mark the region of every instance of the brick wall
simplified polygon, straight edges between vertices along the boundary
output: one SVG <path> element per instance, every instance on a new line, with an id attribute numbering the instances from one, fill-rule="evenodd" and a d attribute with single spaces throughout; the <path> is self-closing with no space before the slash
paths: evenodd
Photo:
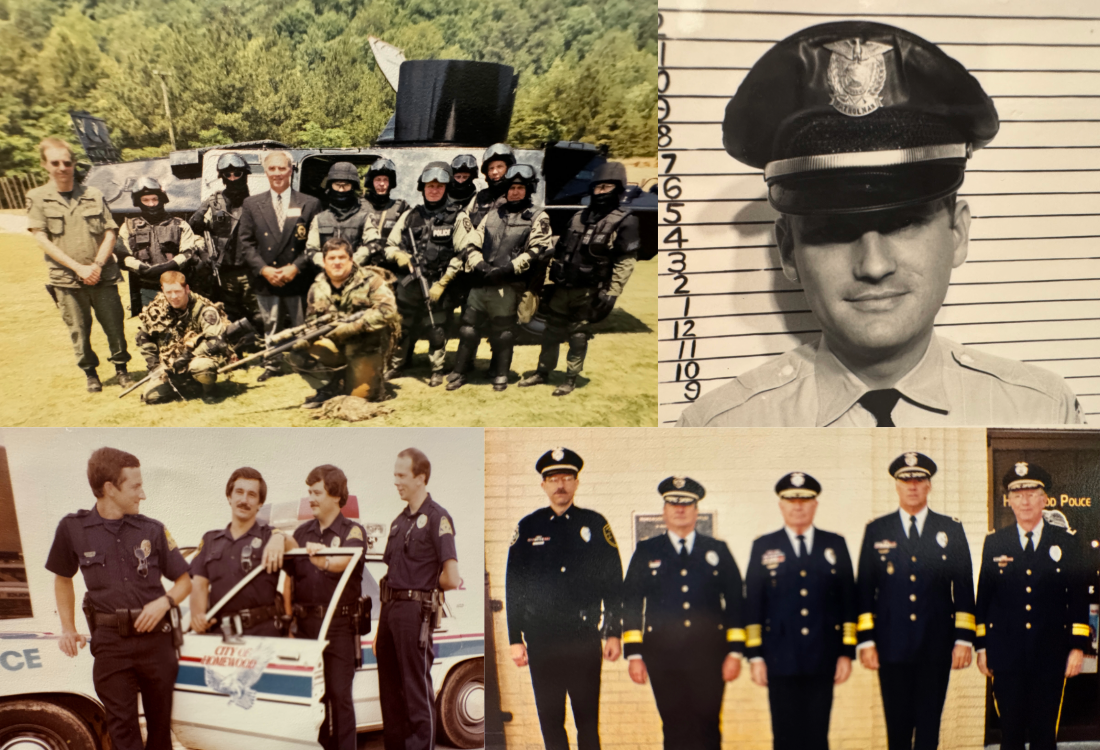
<path id="1" fill-rule="evenodd" d="M 494 429 L 486 430 L 486 561 L 493 599 L 503 600 L 507 547 L 517 520 L 547 503 L 533 465 L 542 452 L 562 444 L 576 450 L 586 461 L 575 503 L 606 515 L 618 540 L 625 570 L 633 549 L 632 512 L 659 513 L 663 504 L 655 486 L 669 474 L 688 474 L 708 488 L 699 510 L 715 513 L 715 536 L 727 542 L 743 572 L 753 539 L 782 525 L 773 488 L 777 478 L 794 469 L 810 473 L 824 485 L 815 525 L 844 535 L 856 566 L 865 523 L 897 508 L 897 497 L 887 467 L 895 457 L 908 450 L 920 450 L 939 464 L 930 499 L 931 509 L 960 518 L 966 529 L 976 570 L 986 529 L 987 480 L 985 431 L 980 429 L 815 430 Z M 601 740 L 604 748 L 661 748 L 661 726 L 650 687 L 631 683 L 624 661 L 604 664 L 601 698 Z M 856 663 L 850 680 L 836 689 L 830 735 L 833 749 L 886 749 L 885 727 L 876 676 Z M 510 662 L 504 611 L 493 615 L 503 709 L 514 715 L 504 729 L 509 748 L 536 749 L 543 747 L 527 668 L 518 669 Z M 747 668 L 727 688 L 722 716 L 724 748 L 766 750 L 772 746 L 766 690 L 751 683 Z M 941 748 L 981 748 L 984 722 L 984 680 L 974 666 L 952 675 L 943 721 Z M 567 723 L 571 739 L 575 740 L 571 715 Z"/>

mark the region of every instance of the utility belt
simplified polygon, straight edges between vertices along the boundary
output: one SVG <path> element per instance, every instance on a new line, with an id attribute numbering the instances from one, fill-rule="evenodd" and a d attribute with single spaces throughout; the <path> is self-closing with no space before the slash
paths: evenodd
<path id="1" fill-rule="evenodd" d="M 362 668 L 362 650 L 359 644 L 360 636 L 370 634 L 372 627 L 371 613 L 372 609 L 372 599 L 368 597 L 361 597 L 350 603 L 342 603 L 337 605 L 334 612 L 334 617 L 344 617 L 348 618 L 355 633 L 355 657 L 357 668 Z M 291 618 L 305 619 L 312 618 L 324 618 L 327 608 L 323 605 L 311 605 L 295 604 L 292 608 Z M 291 623 L 290 628 L 293 633 L 296 629 L 296 623 Z"/>
<path id="2" fill-rule="evenodd" d="M 383 604 L 393 601 L 415 601 L 420 602 L 421 627 L 418 645 L 422 648 L 427 645 L 431 632 L 438 628 L 440 624 L 444 599 L 443 591 L 436 589 L 430 590 L 394 589 L 390 587 L 385 576 L 380 582 L 380 596 Z"/>
<path id="3" fill-rule="evenodd" d="M 227 624 L 230 630 L 236 635 L 240 635 L 247 629 L 268 621 L 274 621 L 278 627 L 279 622 L 278 617 L 281 613 L 280 609 L 274 605 L 268 605 L 245 609 L 229 613 L 219 614 L 215 619 L 215 624 L 220 624 L 224 630 Z"/>
<path id="4" fill-rule="evenodd" d="M 183 643 L 183 637 L 179 608 L 173 603 L 169 611 L 155 626 L 152 630 L 145 632 L 138 631 L 133 625 L 140 616 L 143 609 L 118 609 L 113 612 L 101 612 L 96 610 L 86 594 L 82 607 L 90 632 L 93 636 L 97 627 L 107 627 L 115 629 L 121 637 L 130 637 L 160 633 L 171 633 L 174 647 L 178 651 Z"/>
<path id="5" fill-rule="evenodd" d="M 304 619 L 311 618 L 323 618 L 328 609 L 323 605 L 305 605 L 295 604 L 293 607 L 293 613 L 295 617 Z M 335 610 L 334 616 L 339 617 L 346 617 L 356 616 L 358 612 L 358 604 L 348 604 L 338 605 Z M 365 601 L 371 601 L 368 597 Z"/>

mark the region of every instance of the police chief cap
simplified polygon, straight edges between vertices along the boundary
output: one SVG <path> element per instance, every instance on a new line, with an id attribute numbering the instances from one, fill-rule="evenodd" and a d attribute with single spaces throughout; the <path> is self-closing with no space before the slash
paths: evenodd
<path id="1" fill-rule="evenodd" d="M 922 479 L 930 479 L 936 472 L 938 467 L 932 459 L 922 453 L 910 451 L 899 456 L 890 464 L 889 471 L 890 475 L 899 480 Z"/>
<path id="2" fill-rule="evenodd" d="M 666 503 L 677 505 L 695 504 L 705 496 L 705 488 L 698 482 L 686 476 L 672 476 L 663 480 L 658 486 L 658 491 L 663 497 Z"/>
<path id="3" fill-rule="evenodd" d="M 727 152 L 743 163 L 764 170 L 770 205 L 785 214 L 843 214 L 918 205 L 951 195 L 962 185 L 967 158 L 994 138 L 1000 125 L 995 106 L 976 79 L 959 63 L 930 42 L 896 27 L 864 21 L 843 21 L 809 27 L 776 44 L 755 63 L 728 104 L 723 125 L 723 142 Z"/>
<path id="4" fill-rule="evenodd" d="M 568 448 L 558 447 L 543 454 L 536 463 L 536 469 L 544 478 L 561 473 L 569 473 L 578 474 L 583 467 L 583 459 L 576 453 Z"/>
<path id="5" fill-rule="evenodd" d="M 792 472 L 783 476 L 776 484 L 775 491 L 780 498 L 789 500 L 800 499 L 815 499 L 822 490 L 820 483 L 812 476 L 803 472 Z"/>
<path id="6" fill-rule="evenodd" d="M 1009 492 L 1016 490 L 1021 490 L 1041 488 L 1049 493 L 1052 483 L 1051 475 L 1043 468 L 1035 464 L 1024 461 L 1017 461 L 1004 476 L 1003 481 L 1005 490 Z"/>

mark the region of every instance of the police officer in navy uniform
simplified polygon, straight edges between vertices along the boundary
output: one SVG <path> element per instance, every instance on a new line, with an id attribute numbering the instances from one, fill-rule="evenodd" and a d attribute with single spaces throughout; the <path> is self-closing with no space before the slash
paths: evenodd
<path id="1" fill-rule="evenodd" d="M 867 669 L 878 670 L 890 750 L 935 750 L 939 742 L 941 716 L 951 670 L 970 666 L 975 626 L 972 563 L 964 529 L 959 520 L 929 510 L 928 498 L 937 466 L 931 458 L 919 452 L 907 452 L 896 458 L 889 467 L 899 498 L 899 510 L 873 520 L 866 528 L 859 560 L 857 650 L 861 662 Z"/>
<path id="2" fill-rule="evenodd" d="M 667 532 L 638 543 L 631 559 L 624 584 L 623 647 L 632 681 L 644 685 L 648 673 L 663 725 L 665 749 L 688 748 L 719 750 L 721 743 L 720 715 L 725 683 L 739 677 L 745 642 L 743 592 L 740 571 L 725 542 L 697 533 L 698 503 L 705 495 L 704 486 L 689 477 L 673 476 L 662 481 L 657 488 L 664 500 L 663 515 Z"/>
<path id="3" fill-rule="evenodd" d="M 315 554 L 325 548 L 366 548 L 366 536 L 363 526 L 343 516 L 341 511 L 348 499 L 347 477 L 337 466 L 325 464 L 314 468 L 307 476 L 309 503 L 314 519 L 298 526 L 293 536 L 296 547 L 304 547 L 310 555 L 290 558 L 284 564 L 299 634 L 304 638 L 318 639 L 324 616 L 343 572 L 351 562 L 351 556 Z M 338 602 L 325 637 L 329 642 L 323 653 L 326 714 L 319 740 L 324 750 L 356 750 L 356 724 L 352 693 L 352 685 L 357 665 L 361 661 L 360 642 L 354 621 L 357 616 L 364 564 L 360 557 Z"/>
<path id="4" fill-rule="evenodd" d="M 388 571 L 381 584 L 383 603 L 377 631 L 372 647 L 377 658 L 385 749 L 390 750 L 434 750 L 436 725 L 435 698 L 430 672 L 434 659 L 433 631 L 442 601 L 441 592 L 455 589 L 460 585 L 453 519 L 445 509 L 433 500 L 427 489 L 432 467 L 427 456 L 417 448 L 408 448 L 399 453 L 395 462 L 394 483 L 400 497 L 407 505 L 391 525 L 383 559 Z"/>
<path id="5" fill-rule="evenodd" d="M 976 633 L 977 665 L 982 674 L 990 678 L 999 716 L 1002 750 L 1022 750 L 1029 741 L 1031 750 L 1053 750 L 1056 746 L 1057 727 L 1066 680 L 1079 674 L 1089 639 L 1089 596 L 1083 550 L 1074 532 L 1044 521 L 1043 512 L 1053 485 L 1051 475 L 1040 466 L 1021 459 L 1003 477 L 1003 486 L 1017 523 L 989 534 L 984 543 L 976 600 Z"/>
<path id="6" fill-rule="evenodd" d="M 535 464 L 551 506 L 531 513 L 519 522 L 510 545 L 506 578 L 507 620 L 511 656 L 517 667 L 530 666 L 532 684 L 544 743 L 547 750 L 569 750 L 565 727 L 565 700 L 568 695 L 577 727 L 577 750 L 598 750 L 601 658 L 615 662 L 621 653 L 622 565 L 612 528 L 601 514 L 572 504 L 584 461 L 569 448 L 556 448 L 543 454 Z M 601 637 L 607 638 L 601 650 Z"/>
<path id="7" fill-rule="evenodd" d="M 841 684 L 849 678 L 856 642 L 856 604 L 853 571 L 844 537 L 812 526 L 822 485 L 804 472 L 791 472 L 780 479 L 775 487 L 785 528 L 755 539 L 746 572 L 747 608 L 746 647 L 754 683 L 768 688 L 775 750 L 826 750 L 834 684 Z"/>
<path id="8" fill-rule="evenodd" d="M 173 629 L 180 635 L 178 603 L 187 597 L 191 587 L 188 566 L 164 524 L 140 514 L 138 505 L 145 499 L 139 460 L 134 455 L 107 446 L 94 451 L 88 462 L 87 476 L 96 501 L 94 508 L 69 514 L 59 524 L 45 567 L 56 576 L 55 593 L 63 630 L 58 647 L 72 658 L 88 639 L 77 632 L 75 621 L 75 597 L 72 579 L 78 569 L 82 571 L 87 589 L 84 607 L 92 638 L 93 680 L 97 694 L 105 707 L 107 728 L 114 750 L 143 750 L 137 699 L 140 694 L 148 731 L 147 750 L 171 750 L 170 722 L 173 691 L 178 668 Z M 167 594 L 160 580 L 163 576 L 175 582 Z"/>
<path id="9" fill-rule="evenodd" d="M 226 497 L 232 514 L 229 526 L 204 533 L 190 568 L 193 584 L 191 595 L 191 628 L 200 634 L 217 627 L 224 633 L 275 636 L 281 635 L 281 608 L 276 605 L 278 574 L 283 564 L 282 551 L 296 547 L 295 542 L 282 531 L 257 521 L 258 512 L 266 500 L 267 484 L 258 470 L 243 466 L 232 473 L 226 485 Z M 225 602 L 212 621 L 208 621 L 206 614 L 211 605 L 218 604 L 230 590 L 255 568 L 263 565 L 267 570 L 257 575 L 229 601 Z"/>

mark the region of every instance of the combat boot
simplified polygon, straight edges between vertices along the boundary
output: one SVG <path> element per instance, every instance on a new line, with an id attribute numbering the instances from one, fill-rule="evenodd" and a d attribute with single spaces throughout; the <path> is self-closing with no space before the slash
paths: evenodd
<path id="1" fill-rule="evenodd" d="M 339 381 L 335 381 L 319 389 L 312 395 L 306 398 L 300 408 L 310 410 L 319 408 L 327 401 L 337 395 Z"/>
<path id="2" fill-rule="evenodd" d="M 439 372 L 433 372 L 428 383 L 429 387 L 436 387 L 440 385 L 444 382 L 444 377 L 443 373 Z"/>
<path id="3" fill-rule="evenodd" d="M 467 381 L 463 375 L 459 373 L 451 373 L 449 377 L 449 382 L 447 383 L 446 390 L 451 391 L 456 390 L 466 384 Z"/>
<path id="4" fill-rule="evenodd" d="M 536 370 L 536 372 L 529 376 L 521 380 L 517 383 L 518 387 L 527 387 L 544 384 L 548 383 L 548 373 L 544 372 L 541 370 Z"/>
<path id="5" fill-rule="evenodd" d="M 552 393 L 553 396 L 562 396 L 567 395 L 575 390 L 575 386 L 576 376 L 571 377 L 567 377 Z"/>
<path id="6" fill-rule="evenodd" d="M 128 373 L 126 365 L 116 366 L 116 376 L 118 384 L 121 388 L 126 388 L 130 386 L 135 382 L 132 376 Z"/>
<path id="7" fill-rule="evenodd" d="M 102 384 L 95 369 L 85 370 L 86 378 L 86 384 L 87 392 L 92 393 L 97 393 L 102 391 Z"/>

